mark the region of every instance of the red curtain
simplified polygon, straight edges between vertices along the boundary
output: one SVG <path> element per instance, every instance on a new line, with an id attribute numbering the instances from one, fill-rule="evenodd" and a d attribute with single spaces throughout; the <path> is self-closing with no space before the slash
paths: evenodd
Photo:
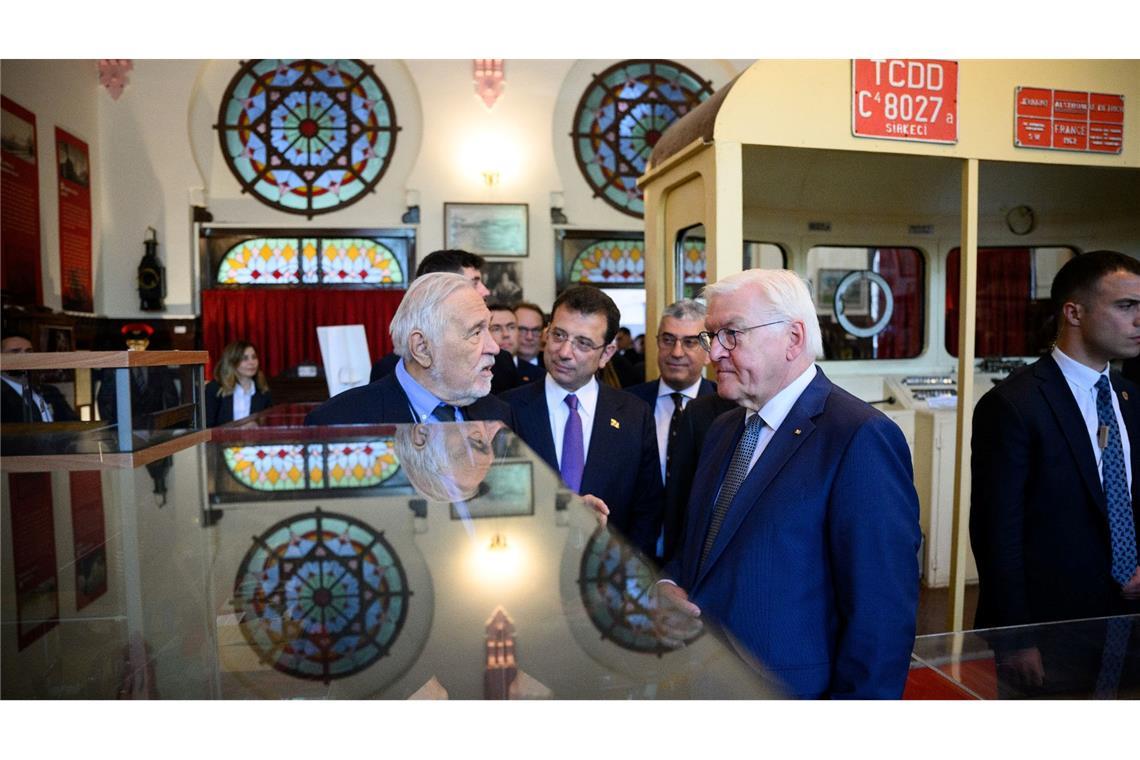
<path id="1" fill-rule="evenodd" d="M 975 355 L 979 357 L 994 356 L 1023 356 L 1029 354 L 1027 327 L 1028 313 L 1033 296 L 1031 292 L 1031 251 L 1027 248 L 978 248 Z M 946 293 L 946 348 L 953 357 L 958 355 L 958 302 L 960 259 L 960 248 L 950 250 L 947 260 Z"/>
<path id="2" fill-rule="evenodd" d="M 257 348 L 263 370 L 270 378 L 304 361 L 322 364 L 315 327 L 348 324 L 363 324 L 373 362 L 392 350 L 388 326 L 404 294 L 399 290 L 296 289 L 251 289 L 206 289 L 202 294 L 202 318 L 203 342 L 210 358 L 206 368 L 206 378 L 212 378 L 213 364 L 230 341 L 241 339 L 248 340 Z"/>
<path id="3" fill-rule="evenodd" d="M 878 348 L 875 358 L 912 358 L 921 354 L 924 328 L 921 298 L 924 288 L 921 257 L 917 251 L 909 248 L 897 249 L 878 249 L 878 272 L 890 285 L 894 301 L 894 311 L 890 324 L 878 335 Z"/>

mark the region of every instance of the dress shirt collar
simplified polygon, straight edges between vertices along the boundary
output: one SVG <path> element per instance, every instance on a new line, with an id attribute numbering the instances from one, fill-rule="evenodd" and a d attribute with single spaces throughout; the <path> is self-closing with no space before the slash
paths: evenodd
<path id="1" fill-rule="evenodd" d="M 579 403 L 579 412 L 592 416 L 596 407 L 599 391 L 597 379 L 592 378 L 585 385 L 573 392 Z M 545 377 L 545 391 L 548 408 L 553 409 L 560 406 L 566 409 L 565 398 L 570 392 L 561 387 L 549 373 Z"/>
<path id="2" fill-rule="evenodd" d="M 1090 392 L 1094 390 L 1097 382 L 1101 376 L 1108 376 L 1109 367 L 1108 365 L 1101 371 L 1094 370 L 1068 356 L 1056 346 L 1053 347 L 1052 355 L 1066 380 L 1072 385 L 1083 391 Z"/>
<path id="3" fill-rule="evenodd" d="M 407 396 L 416 422 L 426 422 L 440 404 L 444 402 L 418 383 L 407 370 L 404 363 L 405 361 L 402 357 L 395 369 L 397 380 Z M 463 419 L 458 414 L 456 419 Z"/>
<path id="4" fill-rule="evenodd" d="M 698 394 L 702 378 L 698 377 L 697 381 L 690 386 L 679 391 L 684 396 L 689 399 L 695 399 Z M 670 396 L 675 391 L 663 381 L 659 380 L 658 385 L 658 398 L 665 396 Z"/>
<path id="5" fill-rule="evenodd" d="M 801 374 L 769 400 L 758 412 L 765 424 L 774 430 L 778 429 L 804 391 L 815 377 L 817 372 L 817 366 L 813 363 Z M 746 416 L 746 421 L 757 412 L 750 412 Z"/>

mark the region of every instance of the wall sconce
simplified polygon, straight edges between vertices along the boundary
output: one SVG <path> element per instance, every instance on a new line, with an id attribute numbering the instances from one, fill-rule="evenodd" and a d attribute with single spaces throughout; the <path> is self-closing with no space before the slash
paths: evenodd
<path id="1" fill-rule="evenodd" d="M 418 190 L 408 189 L 405 194 L 406 212 L 401 216 L 401 221 L 406 224 L 420 224 L 420 198 Z"/>
<path id="2" fill-rule="evenodd" d="M 484 169 L 481 174 L 487 187 L 493 187 L 499 183 L 500 178 L 500 174 L 497 170 L 491 169 Z"/>
<path id="3" fill-rule="evenodd" d="M 563 212 L 564 204 L 564 196 L 562 192 L 550 192 L 550 215 L 552 224 L 568 224 L 568 219 Z"/>
<path id="4" fill-rule="evenodd" d="M 507 543 L 503 534 L 499 533 L 495 533 L 492 538 L 489 548 L 492 551 L 505 551 L 507 548 Z"/>

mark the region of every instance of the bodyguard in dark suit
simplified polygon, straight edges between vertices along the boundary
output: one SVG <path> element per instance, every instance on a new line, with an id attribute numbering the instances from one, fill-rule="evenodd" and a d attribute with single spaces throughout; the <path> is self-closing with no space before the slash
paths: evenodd
<path id="1" fill-rule="evenodd" d="M 515 351 L 514 360 L 520 385 L 542 379 L 546 375 L 541 349 L 541 336 L 546 322 L 544 313 L 538 305 L 528 302 L 519 302 L 514 309 L 517 326 L 517 343 Z"/>
<path id="2" fill-rule="evenodd" d="M 744 407 L 720 416 L 709 431 L 693 485 L 682 549 L 664 571 L 669 580 L 658 583 L 658 621 L 664 634 L 683 638 L 700 616 L 714 619 L 796 697 L 897 698 L 903 694 L 914 637 L 918 594 L 918 507 L 908 448 L 899 427 L 884 415 L 831 383 L 812 361 L 822 350 L 819 326 L 807 286 L 796 274 L 783 270 L 747 270 L 708 287 L 708 330 L 701 337 L 718 369 L 718 393 Z"/>
<path id="3" fill-rule="evenodd" d="M 616 349 L 613 343 L 621 315 L 611 298 L 592 286 L 575 286 L 565 290 L 555 303 L 545 351 L 546 377 L 542 382 L 532 382 L 502 396 L 513 408 L 517 421 L 514 431 L 553 468 L 558 469 L 571 491 L 596 498 L 588 499 L 616 529 L 648 556 L 652 556 L 661 521 L 662 491 L 654 421 L 648 405 L 631 395 L 596 382 L 595 373 L 609 361 Z"/>
<path id="4" fill-rule="evenodd" d="M 0 400 L 2 404 L 0 411 L 0 422 L 33 422 L 52 421 L 73 421 L 79 418 L 59 390 L 50 384 L 27 386 L 28 377 L 26 371 L 4 371 L 0 377 Z M 11 334 L 0 340 L 0 354 L 13 354 L 30 353 L 34 350 L 31 341 L 23 335 Z"/>
<path id="5" fill-rule="evenodd" d="M 1053 352 L 1001 382 L 980 400 L 974 413 L 970 531 L 980 582 L 976 627 L 1004 626 L 1140 612 L 1140 570 L 1137 566 L 1136 478 L 1140 462 L 1140 387 L 1109 369 L 1109 361 L 1140 355 L 1140 261 L 1116 252 L 1100 251 L 1074 257 L 1054 277 L 1051 296 L 1060 326 Z M 1051 670 L 1046 651 L 1028 645 L 1018 652 L 1003 652 L 998 664 L 1039 685 Z"/>
<path id="6" fill-rule="evenodd" d="M 656 338 L 658 350 L 657 357 L 659 379 L 634 385 L 624 389 L 645 401 L 654 412 L 660 467 L 667 494 L 670 486 L 670 473 L 676 435 L 679 429 L 679 421 L 685 408 L 700 395 L 716 395 L 716 384 L 700 376 L 708 361 L 708 354 L 699 343 L 698 334 L 705 329 L 705 306 L 697 300 L 685 299 L 672 304 L 663 311 Z M 664 554 L 664 536 L 658 542 L 656 556 L 660 562 Z M 695 457 L 686 466 L 696 467 Z"/>
<path id="7" fill-rule="evenodd" d="M 489 312 L 481 297 L 466 277 L 452 273 L 430 273 L 416 279 L 406 293 L 390 325 L 392 340 L 402 358 L 394 373 L 374 383 L 342 392 L 308 414 L 307 425 L 370 424 L 480 420 L 500 420 L 511 425 L 513 421 L 509 406 L 490 396 L 493 361 L 500 349 L 489 331 Z"/>

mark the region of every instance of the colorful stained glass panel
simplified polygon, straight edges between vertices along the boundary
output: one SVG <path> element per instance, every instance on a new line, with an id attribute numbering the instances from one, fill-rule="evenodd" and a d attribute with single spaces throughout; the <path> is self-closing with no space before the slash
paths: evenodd
<path id="1" fill-rule="evenodd" d="M 353 238 L 348 239 L 331 239 L 323 241 L 324 247 L 321 262 L 324 282 L 397 284 L 403 282 L 403 272 L 395 255 L 391 250 L 372 240 Z"/>
<path id="2" fill-rule="evenodd" d="M 258 238 L 235 245 L 224 257 L 218 270 L 217 279 L 218 284 L 263 285 L 295 284 L 299 282 L 299 259 L 296 239 Z"/>

